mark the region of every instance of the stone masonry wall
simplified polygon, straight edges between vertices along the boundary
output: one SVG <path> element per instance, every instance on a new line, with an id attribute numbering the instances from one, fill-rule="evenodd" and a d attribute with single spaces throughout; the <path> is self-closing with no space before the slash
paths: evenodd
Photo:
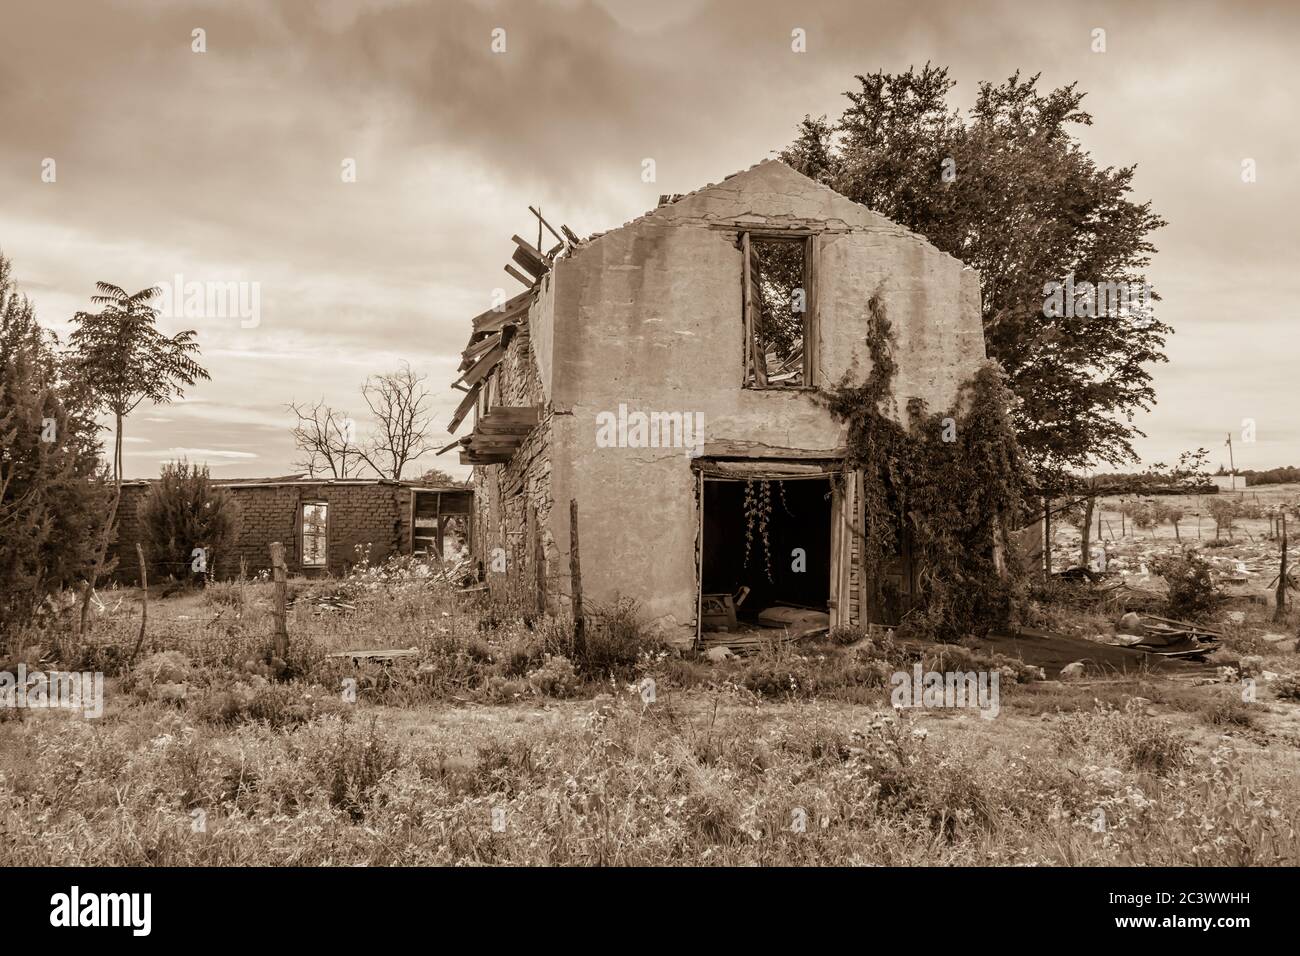
<path id="1" fill-rule="evenodd" d="M 540 535 L 546 552 L 545 571 L 549 577 L 558 568 L 559 552 L 550 531 L 551 498 L 549 445 L 551 429 L 550 414 L 545 405 L 542 381 L 527 328 L 513 338 L 499 367 L 499 401 L 504 406 L 544 406 L 539 424 L 531 431 L 509 463 L 475 468 L 473 477 L 476 556 L 482 562 L 493 590 L 515 588 L 527 595 L 535 594 L 537 575 L 534 535 Z M 500 562 L 493 563 L 494 553 L 505 556 L 505 573 L 500 572 Z"/>

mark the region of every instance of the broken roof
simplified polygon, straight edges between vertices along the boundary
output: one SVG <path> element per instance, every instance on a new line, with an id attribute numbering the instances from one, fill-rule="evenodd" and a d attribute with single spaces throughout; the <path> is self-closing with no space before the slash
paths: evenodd
<path id="1" fill-rule="evenodd" d="M 454 434 L 475 406 L 485 379 L 504 358 L 512 336 L 527 333 L 528 313 L 543 280 L 559 257 L 578 257 L 603 238 L 656 217 L 666 219 L 694 218 L 706 221 L 711 219 L 742 228 L 749 217 L 766 229 L 779 228 L 784 218 L 791 228 L 808 228 L 808 217 L 793 212 L 773 214 L 773 210 L 755 210 L 747 216 L 722 215 L 709 207 L 711 192 L 736 190 L 736 180 L 754 177 L 772 180 L 773 194 L 794 196 L 799 188 L 813 187 L 820 198 L 814 201 L 820 208 L 815 220 L 833 230 L 865 226 L 907 236 L 933 247 L 925 238 L 795 170 L 783 161 L 769 158 L 688 193 L 661 195 L 657 207 L 617 227 L 579 239 L 567 225 L 555 230 L 532 205 L 528 209 L 539 221 L 559 242 L 545 253 L 516 234 L 511 238 L 517 248 L 505 270 L 529 288 L 473 318 L 471 334 L 459 367 L 460 376 L 452 386 L 466 393 L 448 422 L 448 432 Z M 468 441 L 462 438 L 441 449 L 440 454 Z M 780 179 L 790 183 L 790 189 L 781 188 Z"/>

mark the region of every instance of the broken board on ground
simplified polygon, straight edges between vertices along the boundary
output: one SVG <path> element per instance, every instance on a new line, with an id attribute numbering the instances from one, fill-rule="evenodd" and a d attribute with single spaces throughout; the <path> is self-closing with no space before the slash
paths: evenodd
<path id="1" fill-rule="evenodd" d="M 335 659 L 350 659 L 354 665 L 359 666 L 364 662 L 371 663 L 390 664 L 400 659 L 418 657 L 419 651 L 415 648 L 400 649 L 346 650 L 328 654 L 326 658 Z"/>

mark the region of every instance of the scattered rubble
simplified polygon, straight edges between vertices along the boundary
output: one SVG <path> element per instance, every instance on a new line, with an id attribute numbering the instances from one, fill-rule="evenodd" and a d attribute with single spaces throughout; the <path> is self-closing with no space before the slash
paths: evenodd
<path id="1" fill-rule="evenodd" d="M 1101 636 L 1106 642 L 1168 657 L 1204 660 L 1204 656 L 1222 647 L 1223 633 L 1193 623 L 1128 611 L 1118 620 L 1115 634 L 1111 637 Z"/>
<path id="2" fill-rule="evenodd" d="M 1061 680 L 1066 681 L 1078 680 L 1084 676 L 1086 669 L 1085 663 L 1081 661 L 1077 661 L 1069 664 L 1062 668 L 1059 675 Z"/>

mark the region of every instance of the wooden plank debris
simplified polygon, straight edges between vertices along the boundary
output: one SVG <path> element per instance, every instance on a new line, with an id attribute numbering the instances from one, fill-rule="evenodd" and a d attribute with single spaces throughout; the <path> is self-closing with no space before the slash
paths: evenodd
<path id="1" fill-rule="evenodd" d="M 355 665 L 359 665 L 363 662 L 391 663 L 400 659 L 419 658 L 419 649 L 413 648 L 395 649 L 347 650 L 326 654 L 327 659 L 344 659 L 351 660 Z"/>
<path id="2" fill-rule="evenodd" d="M 473 386 L 479 383 L 505 356 L 505 345 L 499 341 L 476 361 L 474 365 L 462 376 L 461 381 L 467 386 Z"/>
<path id="3" fill-rule="evenodd" d="M 506 264 L 504 268 L 507 273 L 518 280 L 525 285 L 531 290 L 535 284 L 535 280 L 529 278 L 509 264 Z"/>
<path id="4" fill-rule="evenodd" d="M 472 387 L 458 406 L 448 423 L 448 433 L 454 433 L 470 410 L 475 406 L 481 387 L 481 383 Z"/>
<path id="5" fill-rule="evenodd" d="M 548 269 L 541 260 L 536 260 L 521 248 L 515 251 L 512 260 L 536 280 L 545 275 Z"/>
<path id="6" fill-rule="evenodd" d="M 551 225 L 542 215 L 539 210 L 530 205 L 528 208 L 531 213 L 536 216 L 540 223 L 558 240 L 563 244 L 567 244 L 567 240 L 558 232 Z"/>
<path id="7" fill-rule="evenodd" d="M 471 367 L 476 361 L 502 341 L 502 332 L 496 332 L 485 337 L 471 345 L 463 351 L 459 371 L 463 371 Z"/>
<path id="8" fill-rule="evenodd" d="M 534 296 L 533 290 L 529 289 L 524 291 L 509 299 L 499 307 L 486 310 L 473 318 L 471 323 L 474 334 L 492 331 L 499 331 L 501 325 L 497 323 L 514 321 L 518 316 L 527 312 Z"/>
<path id="9" fill-rule="evenodd" d="M 527 271 L 539 278 L 549 270 L 549 264 L 545 255 L 538 249 L 517 235 L 513 235 L 512 240 L 517 247 L 512 259 Z"/>

